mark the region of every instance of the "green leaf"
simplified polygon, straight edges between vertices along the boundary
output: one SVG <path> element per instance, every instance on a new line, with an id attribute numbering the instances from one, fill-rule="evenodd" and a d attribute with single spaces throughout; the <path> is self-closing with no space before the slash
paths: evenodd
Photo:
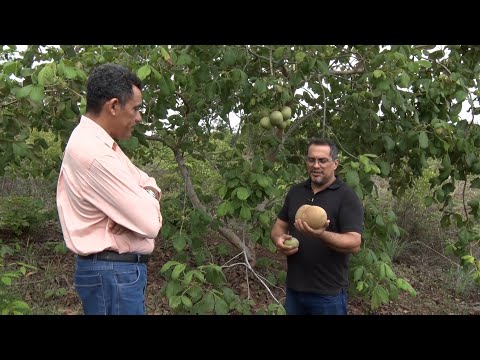
<path id="1" fill-rule="evenodd" d="M 328 66 L 325 62 L 321 60 L 317 60 L 317 64 L 319 69 L 321 73 L 325 75 L 329 75 L 330 71 Z"/>
<path id="2" fill-rule="evenodd" d="M 213 81 L 211 83 L 206 86 L 206 91 L 207 99 L 210 100 L 214 99 L 215 96 L 217 92 L 217 82 Z"/>
<path id="3" fill-rule="evenodd" d="M 246 206 L 242 206 L 241 209 L 240 213 L 240 217 L 245 220 L 250 220 L 251 218 L 251 213 L 250 208 Z"/>
<path id="4" fill-rule="evenodd" d="M 16 97 L 17 99 L 21 99 L 26 97 L 29 96 L 30 93 L 33 88 L 33 85 L 28 85 L 28 86 L 20 88 L 16 93 Z"/>
<path id="5" fill-rule="evenodd" d="M 400 74 L 399 84 L 402 88 L 406 88 L 409 87 L 410 82 L 410 78 L 408 74 L 404 72 L 402 72 L 401 76 Z"/>
<path id="6" fill-rule="evenodd" d="M 453 192 L 455 189 L 455 187 L 453 183 L 449 182 L 450 183 L 445 183 L 442 187 L 442 188 L 446 194 Z"/>
<path id="7" fill-rule="evenodd" d="M 178 251 L 182 251 L 185 248 L 186 244 L 186 240 L 185 235 L 178 233 L 173 237 L 173 244 L 174 248 Z"/>
<path id="8" fill-rule="evenodd" d="M 36 85 L 34 86 L 33 86 L 29 94 L 30 99 L 34 102 L 37 103 L 42 103 L 42 102 L 44 98 L 44 88 L 45 87 Z"/>
<path id="9" fill-rule="evenodd" d="M 475 179 L 471 181 L 470 188 L 475 188 L 480 189 L 480 178 L 476 177 L 478 178 L 475 178 Z"/>
<path id="10" fill-rule="evenodd" d="M 263 224 L 267 226 L 270 224 L 270 218 L 267 213 L 261 213 L 259 216 L 259 221 Z"/>
<path id="11" fill-rule="evenodd" d="M 169 304 L 170 308 L 175 309 L 180 305 L 181 301 L 181 297 L 179 296 L 173 296 L 169 298 Z"/>
<path id="12" fill-rule="evenodd" d="M 193 273 L 195 277 L 201 281 L 201 282 L 205 282 L 205 279 L 204 275 L 201 271 L 197 270 L 192 270 Z"/>
<path id="13" fill-rule="evenodd" d="M 171 261 L 173 260 L 169 261 L 163 265 L 160 271 L 162 273 L 166 272 L 169 268 L 178 264 L 180 263 L 176 261 Z"/>
<path id="14" fill-rule="evenodd" d="M 226 215 L 228 211 L 229 202 L 227 201 L 223 202 L 222 202 L 217 209 L 217 215 L 220 217 L 222 217 Z"/>
<path id="15" fill-rule="evenodd" d="M 417 63 L 420 67 L 428 68 L 432 67 L 432 64 L 427 60 L 418 60 Z"/>
<path id="16" fill-rule="evenodd" d="M 71 66 L 64 66 L 63 70 L 64 76 L 68 79 L 74 79 L 76 78 L 78 73 L 77 74 L 77 69 Z"/>
<path id="17" fill-rule="evenodd" d="M 142 80 L 142 81 L 150 75 L 152 71 L 150 65 L 146 64 L 138 69 L 136 73 L 140 80 Z"/>
<path id="18" fill-rule="evenodd" d="M 376 78 L 378 78 L 382 76 L 385 77 L 385 73 L 382 70 L 378 69 L 373 71 L 373 76 Z"/>
<path id="19" fill-rule="evenodd" d="M 186 268 L 186 264 L 177 264 L 172 272 L 171 277 L 176 280 L 185 269 Z"/>
<path id="20" fill-rule="evenodd" d="M 192 302 L 186 295 L 182 295 L 181 298 L 181 302 L 186 306 L 184 307 L 191 308 L 192 306 Z"/>
<path id="21" fill-rule="evenodd" d="M 456 116 L 461 112 L 462 108 L 462 102 L 459 102 L 459 103 L 452 105 L 450 109 L 449 114 L 452 116 Z M 460 93 L 459 95 L 461 95 Z"/>
<path id="22" fill-rule="evenodd" d="M 157 79 L 159 88 L 160 88 L 160 94 L 163 96 L 167 96 L 171 94 L 170 89 L 166 81 L 164 76 L 161 75 L 160 78 Z"/>
<path id="23" fill-rule="evenodd" d="M 269 181 L 267 177 L 261 174 L 260 173 L 257 177 L 257 181 L 259 185 L 263 188 L 264 188 L 268 187 L 269 183 Z"/>
<path id="24" fill-rule="evenodd" d="M 395 147 L 395 143 L 391 138 L 390 136 L 386 135 L 383 136 L 384 143 L 384 147 L 385 145 L 386 150 L 390 151 L 391 150 Z"/>
<path id="25" fill-rule="evenodd" d="M 390 164 L 384 161 L 383 161 L 379 163 L 379 167 L 383 175 L 388 176 L 390 172 Z"/>
<path id="26" fill-rule="evenodd" d="M 165 61 L 166 61 L 170 60 L 170 55 L 166 49 L 164 47 L 160 46 L 160 51 L 162 56 Z"/>
<path id="27" fill-rule="evenodd" d="M 376 217 L 376 224 L 382 227 L 386 226 L 385 225 L 384 221 L 383 216 L 382 214 L 378 214 Z"/>
<path id="28" fill-rule="evenodd" d="M 10 277 L 2 276 L 1 279 L 1 283 L 2 281 L 5 285 L 10 286 L 12 282 L 11 278 Z"/>
<path id="29" fill-rule="evenodd" d="M 188 294 L 194 302 L 199 300 L 200 299 L 202 295 L 201 288 L 198 286 L 192 286 L 187 292 Z"/>
<path id="30" fill-rule="evenodd" d="M 353 170 L 349 170 L 346 175 L 346 180 L 349 185 L 353 187 L 357 186 L 359 183 L 359 176 L 357 172 Z"/>
<path id="31" fill-rule="evenodd" d="M 179 65 L 189 65 L 191 63 L 192 59 L 190 55 L 186 54 L 181 54 L 178 58 L 176 64 Z"/>
<path id="32" fill-rule="evenodd" d="M 385 263 L 384 266 L 385 266 L 385 270 L 387 278 L 394 280 L 395 278 L 395 273 L 394 275 L 393 271 L 389 265 Z"/>
<path id="33" fill-rule="evenodd" d="M 362 276 L 364 272 L 364 267 L 362 266 L 360 266 L 356 268 L 354 272 L 354 282 L 356 282 L 361 279 Z"/>
<path id="34" fill-rule="evenodd" d="M 28 152 L 28 148 L 27 144 L 23 142 L 24 143 L 18 142 L 16 142 L 12 144 L 13 152 L 15 155 L 15 157 L 22 157 L 27 156 Z"/>
<path id="35" fill-rule="evenodd" d="M 382 80 L 380 80 L 376 85 L 377 88 L 382 91 L 388 91 L 390 89 L 390 85 L 388 81 L 384 79 Z"/>
<path id="36" fill-rule="evenodd" d="M 7 62 L 3 64 L 3 73 L 6 75 L 16 74 L 18 69 L 18 63 L 16 62 Z"/>
<path id="37" fill-rule="evenodd" d="M 255 86 L 259 95 L 263 94 L 267 89 L 266 82 L 262 79 L 257 79 L 255 83 Z"/>
<path id="38" fill-rule="evenodd" d="M 432 205 L 434 201 L 434 198 L 431 196 L 425 196 L 424 201 L 426 207 L 428 207 Z"/>
<path id="39" fill-rule="evenodd" d="M 48 83 L 53 82 L 56 70 L 56 67 L 52 64 L 46 64 L 40 71 L 37 78 L 38 80 L 39 85 L 44 85 Z"/>
<path id="40" fill-rule="evenodd" d="M 424 149 L 428 148 L 428 138 L 427 134 L 423 131 L 419 133 L 419 144 L 420 148 Z"/>
<path id="41" fill-rule="evenodd" d="M 192 311 L 194 313 L 203 314 L 207 314 L 212 312 L 214 308 L 215 303 L 213 295 L 210 291 L 208 294 L 204 295 L 204 297 L 197 303 L 193 306 Z"/>
<path id="42" fill-rule="evenodd" d="M 306 53 L 300 51 L 295 54 L 295 61 L 298 63 L 302 63 L 306 56 Z"/>
<path id="43" fill-rule="evenodd" d="M 457 102 L 461 104 L 466 98 L 467 96 L 467 92 L 463 90 L 457 90 L 455 93 L 455 97 L 457 101 Z"/>
<path id="44" fill-rule="evenodd" d="M 414 296 L 416 296 L 416 292 L 412 287 L 405 279 L 401 278 L 397 278 L 396 283 L 397 287 L 409 293 Z"/>
<path id="45" fill-rule="evenodd" d="M 225 65 L 230 66 L 234 65 L 236 60 L 235 52 L 230 48 L 227 48 L 224 55 L 224 61 Z"/>
<path id="46" fill-rule="evenodd" d="M 222 185 L 218 191 L 219 196 L 222 198 L 226 197 L 225 196 L 228 191 L 228 189 L 226 185 Z"/>
<path id="47" fill-rule="evenodd" d="M 215 313 L 218 315 L 224 315 L 228 314 L 228 306 L 226 302 L 221 298 L 217 297 L 215 300 Z"/>
<path id="48" fill-rule="evenodd" d="M 274 50 L 273 55 L 274 59 L 279 60 L 283 58 L 286 48 L 284 47 L 279 47 Z"/>
<path id="49" fill-rule="evenodd" d="M 245 188 L 243 187 L 239 187 L 236 194 L 238 199 L 242 200 L 242 201 L 247 199 L 250 195 L 249 191 Z"/>

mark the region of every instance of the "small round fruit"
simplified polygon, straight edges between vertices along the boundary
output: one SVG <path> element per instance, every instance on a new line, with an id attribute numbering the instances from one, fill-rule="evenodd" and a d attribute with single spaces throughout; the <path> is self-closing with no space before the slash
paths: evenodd
<path id="1" fill-rule="evenodd" d="M 260 123 L 261 127 L 267 130 L 272 129 L 272 125 L 269 117 L 263 117 L 260 121 Z"/>
<path id="2" fill-rule="evenodd" d="M 279 111 L 273 111 L 270 115 L 270 121 L 273 126 L 278 126 L 282 124 L 283 122 L 283 116 L 281 112 Z"/>
<path id="3" fill-rule="evenodd" d="M 284 120 L 287 120 L 291 118 L 292 112 L 291 108 L 287 106 L 284 106 L 281 110 L 282 115 Z"/>
<path id="4" fill-rule="evenodd" d="M 299 240 L 293 237 L 284 241 L 283 245 L 291 249 L 300 247 L 299 246 Z"/>

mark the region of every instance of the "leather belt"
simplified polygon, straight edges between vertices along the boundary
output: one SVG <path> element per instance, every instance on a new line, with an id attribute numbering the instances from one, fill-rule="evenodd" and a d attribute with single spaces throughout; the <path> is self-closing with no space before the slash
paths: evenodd
<path id="1" fill-rule="evenodd" d="M 101 252 L 85 256 L 78 255 L 78 258 L 83 259 L 93 259 L 99 261 L 109 261 L 120 262 L 141 263 L 148 263 L 150 256 L 145 254 L 125 253 L 120 254 L 113 251 L 106 250 Z"/>

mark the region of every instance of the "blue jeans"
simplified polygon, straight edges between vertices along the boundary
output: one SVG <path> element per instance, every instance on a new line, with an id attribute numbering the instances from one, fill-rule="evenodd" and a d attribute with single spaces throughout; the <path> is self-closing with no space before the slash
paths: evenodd
<path id="1" fill-rule="evenodd" d="M 287 288 L 285 304 L 285 308 L 287 315 L 347 315 L 347 294 L 345 290 L 343 290 L 337 295 L 324 295 L 307 292 L 300 292 Z"/>
<path id="2" fill-rule="evenodd" d="M 85 315 L 145 315 L 145 292 L 147 280 L 147 268 L 145 263 L 136 263 L 105 261 L 98 261 L 95 259 L 81 259 L 77 256 L 74 278 L 74 284 L 77 292 L 81 299 Z"/>

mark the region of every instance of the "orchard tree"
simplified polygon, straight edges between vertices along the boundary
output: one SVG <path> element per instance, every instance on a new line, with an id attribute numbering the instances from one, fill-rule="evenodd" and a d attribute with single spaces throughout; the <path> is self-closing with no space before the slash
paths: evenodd
<path id="1" fill-rule="evenodd" d="M 445 245 L 457 255 L 476 281 L 480 281 L 480 263 L 470 250 L 480 238 L 478 231 L 480 208 L 478 199 L 463 202 L 461 212 L 455 209 L 452 194 L 457 187 L 480 188 L 480 127 L 473 120 L 478 111 L 480 47 L 465 45 L 446 46 L 290 45 L 280 46 L 241 45 L 223 46 L 215 45 L 101 46 L 64 45 L 58 46 L 28 46 L 20 51 L 14 46 L 4 46 L 0 68 L 0 172 L 7 165 L 38 157 L 48 144 L 38 138 L 33 142 L 26 141 L 32 129 L 53 132 L 64 144 L 85 109 L 85 83 L 91 69 L 100 63 L 115 62 L 133 69 L 145 84 L 143 125 L 137 127 L 133 139 L 123 145 L 135 154 L 141 152 L 146 163 L 158 153 L 159 146 L 169 149 L 184 182 L 178 186 L 178 198 L 164 204 L 162 208 L 167 214 L 161 234 L 181 252 L 190 247 L 201 264 L 206 229 L 215 230 L 243 252 L 246 266 L 253 271 L 256 245 L 272 248 L 269 232 L 289 185 L 305 178 L 304 157 L 308 140 L 313 136 L 328 136 L 338 142 L 341 155 L 339 173 L 363 200 L 365 211 L 362 251 L 355 256 L 351 274 L 354 287 L 359 294 L 368 295 L 374 308 L 396 297 L 399 289 L 415 293 L 407 281 L 396 276 L 390 258 L 377 244 L 387 243 L 400 235 L 395 213 L 378 206 L 374 180 L 377 176 L 386 180 L 394 195 L 400 195 L 420 177 L 431 161 L 440 162 L 439 175 L 431 179 L 431 194 L 425 198 L 426 205 L 441 204 L 442 226 L 458 226 L 458 238 Z M 196 273 L 187 271 L 185 264 L 171 262 L 164 269 L 173 284 L 167 291 L 173 307 L 191 307 L 198 296 L 177 296 L 179 278 L 188 283 Z M 208 179 L 192 164 L 202 164 L 208 171 Z M 460 115 L 464 103 L 468 103 L 468 116 L 463 119 Z M 220 269 L 202 268 L 208 275 Z"/>

